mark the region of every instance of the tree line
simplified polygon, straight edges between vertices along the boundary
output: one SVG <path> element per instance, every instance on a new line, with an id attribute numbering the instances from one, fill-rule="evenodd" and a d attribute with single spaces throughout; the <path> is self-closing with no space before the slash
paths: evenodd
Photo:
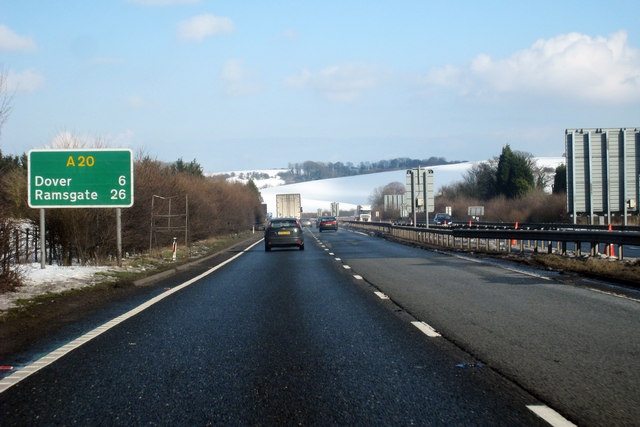
<path id="1" fill-rule="evenodd" d="M 287 183 L 291 183 L 357 175 L 403 169 L 417 168 L 419 166 L 432 166 L 448 164 L 460 163 L 460 161 L 448 161 L 441 157 L 432 157 L 426 159 L 397 158 L 389 160 L 382 160 L 375 162 L 361 162 L 357 165 L 350 162 L 344 163 L 340 162 L 328 163 L 312 161 L 308 160 L 301 163 L 289 163 L 287 172 L 278 174 Z"/>

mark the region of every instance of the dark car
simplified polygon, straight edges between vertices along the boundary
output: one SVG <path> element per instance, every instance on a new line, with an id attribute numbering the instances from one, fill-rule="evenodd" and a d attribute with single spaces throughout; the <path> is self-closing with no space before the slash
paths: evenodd
<path id="1" fill-rule="evenodd" d="M 338 229 L 338 222 L 336 218 L 334 217 L 320 217 L 318 221 L 318 229 L 320 233 L 324 230 L 332 230 L 337 231 Z"/>
<path id="2" fill-rule="evenodd" d="M 446 213 L 436 213 L 434 218 L 433 223 L 437 225 L 451 225 L 453 221 L 451 215 L 450 215 Z"/>
<path id="3" fill-rule="evenodd" d="M 302 228 L 298 219 L 294 218 L 278 218 L 270 220 L 265 230 L 265 251 L 269 251 L 275 247 L 286 247 L 297 246 L 300 250 L 304 250 L 304 238 Z"/>

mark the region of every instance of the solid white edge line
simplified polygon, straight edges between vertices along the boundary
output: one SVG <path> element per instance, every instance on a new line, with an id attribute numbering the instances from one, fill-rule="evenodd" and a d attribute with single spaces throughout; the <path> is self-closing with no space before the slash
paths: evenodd
<path id="1" fill-rule="evenodd" d="M 460 255 L 453 254 L 454 257 L 464 260 L 469 261 L 480 264 L 483 264 L 496 267 L 501 268 L 505 270 L 514 272 L 529 276 L 548 281 L 552 281 L 554 279 L 540 275 L 534 273 L 521 270 L 498 264 L 490 263 L 485 262 L 485 261 Z"/>
<path id="2" fill-rule="evenodd" d="M 549 407 L 545 405 L 527 405 L 526 407 L 537 415 L 551 425 L 555 427 L 566 427 L 575 426 L 577 425 L 569 421 L 561 415 L 554 410 Z"/>
<path id="3" fill-rule="evenodd" d="M 434 328 L 424 322 L 418 321 L 412 321 L 411 323 L 422 332 L 426 335 L 433 338 L 442 336 L 437 332 L 436 332 Z"/>
<path id="4" fill-rule="evenodd" d="M 263 241 L 265 239 L 261 239 L 256 242 L 232 257 L 184 283 L 164 292 L 144 303 L 124 314 L 101 325 L 44 356 L 32 363 L 20 369 L 0 380 L 0 394 L 37 371 L 45 367 L 89 341 L 105 332 L 115 326 L 136 315 L 172 294 L 196 282 L 236 259 Z"/>

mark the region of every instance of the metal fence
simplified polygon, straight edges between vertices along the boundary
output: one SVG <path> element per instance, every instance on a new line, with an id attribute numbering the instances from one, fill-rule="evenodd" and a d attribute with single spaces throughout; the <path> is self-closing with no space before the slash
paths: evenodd
<path id="1" fill-rule="evenodd" d="M 400 239 L 450 248 L 512 253 L 528 250 L 535 252 L 558 253 L 565 255 L 581 256 L 585 253 L 595 257 L 601 251 L 610 256 L 617 254 L 618 260 L 624 260 L 624 246 L 640 246 L 640 232 L 635 231 L 583 230 L 540 230 L 485 228 L 453 227 L 434 227 L 426 228 L 394 225 L 389 223 L 375 222 L 366 223 L 354 221 L 346 221 L 350 228 L 376 232 Z M 583 250 L 583 245 L 587 246 L 588 250 Z M 570 252 L 569 246 L 574 247 Z"/>

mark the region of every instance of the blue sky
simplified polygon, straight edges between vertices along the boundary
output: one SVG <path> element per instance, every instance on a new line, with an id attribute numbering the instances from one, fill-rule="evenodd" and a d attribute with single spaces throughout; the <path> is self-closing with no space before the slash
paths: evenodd
<path id="1" fill-rule="evenodd" d="M 449 160 L 482 160 L 497 156 L 504 145 L 539 156 L 562 156 L 565 128 L 640 126 L 640 2 L 634 1 L 267 1 L 146 0 L 64 1 L 0 0 L 0 69 L 12 99 L 12 111 L 1 131 L 0 148 L 4 153 L 17 154 L 70 140 L 129 148 L 163 161 L 197 159 L 206 172 L 286 167 L 288 163 L 308 160 L 355 163 L 400 157 L 425 158 L 438 155 Z"/>

